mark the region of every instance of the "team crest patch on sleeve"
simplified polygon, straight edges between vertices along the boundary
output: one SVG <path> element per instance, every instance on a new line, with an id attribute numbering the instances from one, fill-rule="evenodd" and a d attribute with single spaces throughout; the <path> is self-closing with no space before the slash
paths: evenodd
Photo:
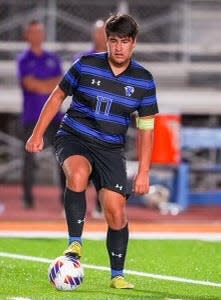
<path id="1" fill-rule="evenodd" d="M 126 86 L 124 87 L 126 96 L 130 97 L 134 92 L 134 87 L 130 86 Z"/>

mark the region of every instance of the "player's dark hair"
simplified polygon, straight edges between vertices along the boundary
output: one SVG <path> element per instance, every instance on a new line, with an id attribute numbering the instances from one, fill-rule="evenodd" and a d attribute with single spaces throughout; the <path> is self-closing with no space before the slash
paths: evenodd
<path id="1" fill-rule="evenodd" d="M 121 14 L 123 15 L 113 15 L 106 20 L 105 25 L 105 29 L 107 37 L 108 37 L 112 34 L 114 34 L 121 38 L 124 37 L 132 37 L 133 41 L 135 39 L 138 33 L 138 25 L 134 19 L 129 15 L 125 14 Z"/>

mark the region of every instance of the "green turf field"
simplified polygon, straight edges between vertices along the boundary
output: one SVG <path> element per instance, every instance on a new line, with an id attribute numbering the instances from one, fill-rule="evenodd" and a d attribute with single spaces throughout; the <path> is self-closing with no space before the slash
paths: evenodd
<path id="1" fill-rule="evenodd" d="M 136 285 L 134 290 L 117 290 L 109 288 L 109 282 L 108 259 L 105 246 L 105 241 L 84 241 L 84 254 L 81 262 L 85 265 L 85 277 L 84 282 L 77 290 L 70 292 L 66 292 L 56 291 L 49 283 L 47 277 L 47 271 L 49 264 L 49 260 L 61 255 L 66 246 L 66 241 L 63 239 L 38 239 L 0 238 L 0 299 L 15 300 L 26 300 L 30 299 L 34 300 L 75 299 L 110 299 L 108 300 L 117 299 L 149 299 L 179 300 L 183 299 L 196 300 L 206 299 L 210 300 L 221 299 L 221 242 L 196 241 L 174 240 L 131 240 L 129 246 L 126 266 L 127 274 L 127 278 Z M 9 254 L 18 255 L 17 257 L 9 257 Z M 33 261 L 27 260 L 31 256 L 33 257 Z M 39 258 L 44 258 L 41 262 Z M 98 269 L 99 266 L 104 268 Z"/>

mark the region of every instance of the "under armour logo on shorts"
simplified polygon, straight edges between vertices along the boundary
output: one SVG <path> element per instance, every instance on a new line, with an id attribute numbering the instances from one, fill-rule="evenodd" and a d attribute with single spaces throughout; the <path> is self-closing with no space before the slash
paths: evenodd
<path id="1" fill-rule="evenodd" d="M 117 184 L 116 183 L 115 188 L 119 188 L 117 189 L 121 190 L 123 189 L 123 187 L 124 186 Z"/>

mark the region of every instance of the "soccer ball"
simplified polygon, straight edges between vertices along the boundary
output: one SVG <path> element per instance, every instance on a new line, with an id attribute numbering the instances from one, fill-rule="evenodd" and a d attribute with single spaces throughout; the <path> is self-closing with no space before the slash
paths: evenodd
<path id="1" fill-rule="evenodd" d="M 69 256 L 60 256 L 53 260 L 50 265 L 48 269 L 48 278 L 50 282 L 56 289 L 66 291 L 70 291 L 75 289 L 80 286 L 82 282 L 84 277 L 84 273 L 83 268 L 79 260 L 73 257 Z"/>

